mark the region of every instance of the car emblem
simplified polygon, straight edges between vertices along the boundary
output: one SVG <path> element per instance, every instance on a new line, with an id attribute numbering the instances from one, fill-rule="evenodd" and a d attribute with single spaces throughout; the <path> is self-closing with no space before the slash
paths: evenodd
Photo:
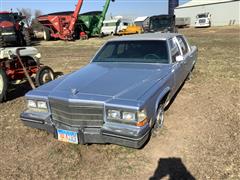
<path id="1" fill-rule="evenodd" d="M 77 94 L 79 91 L 76 89 L 71 89 L 71 92 L 73 96 Z"/>

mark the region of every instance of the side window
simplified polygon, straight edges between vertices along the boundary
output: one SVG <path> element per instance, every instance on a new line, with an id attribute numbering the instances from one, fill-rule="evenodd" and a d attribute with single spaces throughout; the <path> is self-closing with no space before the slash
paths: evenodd
<path id="1" fill-rule="evenodd" d="M 180 55 L 181 55 L 179 48 L 177 44 L 176 40 L 172 39 L 170 39 L 169 43 L 170 41 L 170 48 L 171 52 L 172 62 L 175 63 L 176 61 L 176 57 Z"/>
<path id="2" fill-rule="evenodd" d="M 188 52 L 188 46 L 186 42 L 181 36 L 177 36 L 178 41 L 180 45 L 181 49 L 183 53 L 183 55 L 187 54 Z"/>

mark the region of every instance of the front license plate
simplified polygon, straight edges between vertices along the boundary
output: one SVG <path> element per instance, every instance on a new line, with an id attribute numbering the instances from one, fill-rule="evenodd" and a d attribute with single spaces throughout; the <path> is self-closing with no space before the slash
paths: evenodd
<path id="1" fill-rule="evenodd" d="M 76 144 L 78 144 L 78 133 L 76 132 L 65 130 L 59 129 L 57 130 L 58 136 L 58 140 L 60 141 Z"/>

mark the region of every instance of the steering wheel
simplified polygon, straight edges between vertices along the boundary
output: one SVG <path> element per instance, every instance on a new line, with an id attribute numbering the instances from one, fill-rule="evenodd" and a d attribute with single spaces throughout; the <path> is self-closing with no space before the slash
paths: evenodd
<path id="1" fill-rule="evenodd" d="M 154 54 L 146 54 L 144 57 L 144 59 L 160 59 L 160 57 L 158 55 Z"/>

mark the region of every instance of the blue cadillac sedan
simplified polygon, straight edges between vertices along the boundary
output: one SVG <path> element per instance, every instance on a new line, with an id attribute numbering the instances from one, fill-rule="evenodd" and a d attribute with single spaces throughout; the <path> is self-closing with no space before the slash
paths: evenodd
<path id="1" fill-rule="evenodd" d="M 46 130 L 54 135 L 58 140 L 77 144 L 102 143 L 112 143 L 135 148 L 141 148 L 149 138 L 153 128 L 157 129 L 163 127 L 164 117 L 164 110 L 177 91 L 191 73 L 196 62 L 197 56 L 197 47 L 189 45 L 185 37 L 181 34 L 161 33 L 147 33 L 149 34 L 133 35 L 110 40 L 103 45 L 89 64 L 77 71 L 59 78 L 31 91 L 26 94 L 27 109 L 21 115 L 21 119 L 25 125 L 35 128 Z"/>

